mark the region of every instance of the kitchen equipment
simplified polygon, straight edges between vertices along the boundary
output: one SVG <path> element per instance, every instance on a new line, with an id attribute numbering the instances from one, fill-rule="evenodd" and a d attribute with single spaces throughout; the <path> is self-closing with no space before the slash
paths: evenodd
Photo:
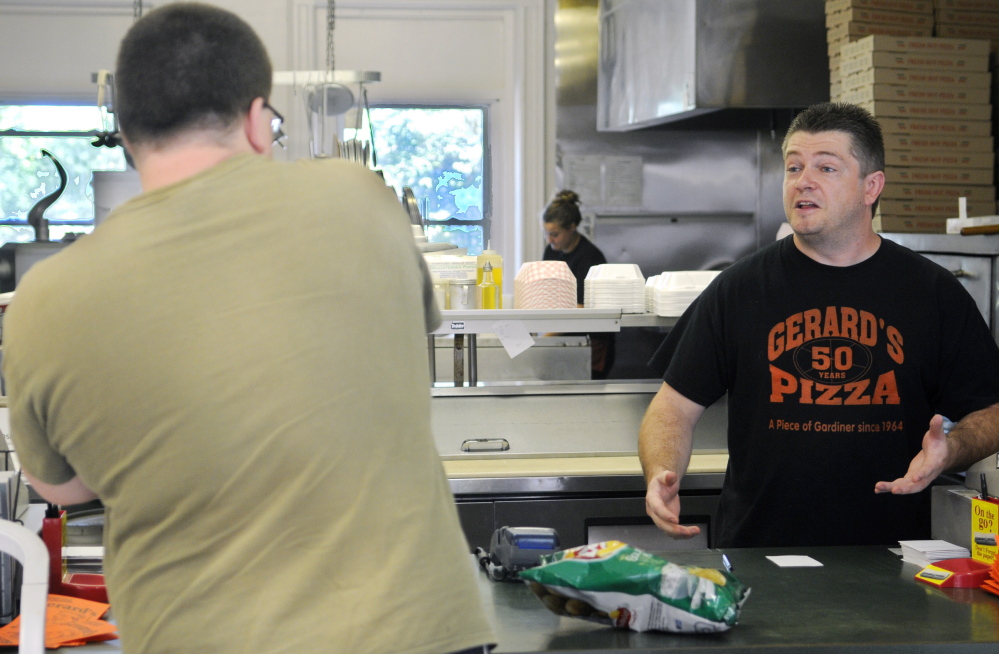
<path id="1" fill-rule="evenodd" d="M 49 589 L 51 593 L 75 597 L 97 602 L 108 603 L 108 598 L 103 574 L 79 573 L 67 573 L 63 550 L 66 539 L 66 513 L 49 503 L 42 526 L 42 538 L 49 553 Z"/>
<path id="2" fill-rule="evenodd" d="M 829 99 L 829 75 L 823 2 L 790 2 L 783 0 L 605 0 L 601 3 L 597 117 L 598 131 L 631 130 L 729 108 L 781 108 L 804 107 Z"/>
<path id="3" fill-rule="evenodd" d="M 471 279 L 452 279 L 450 282 L 450 299 L 449 304 L 451 310 L 466 310 L 477 309 L 476 300 L 476 289 L 475 280 Z"/>
<path id="4" fill-rule="evenodd" d="M 14 291 L 17 284 L 31 266 L 41 260 L 59 252 L 64 248 L 72 244 L 72 241 L 33 241 L 24 243 L 10 242 L 0 245 L 0 293 L 4 293 Z"/>
<path id="5" fill-rule="evenodd" d="M 494 581 L 519 581 L 516 572 L 540 565 L 542 556 L 554 553 L 560 546 L 559 534 L 555 529 L 538 527 L 512 527 L 504 526 L 494 531 L 488 553 L 482 548 L 476 548 L 476 556 L 479 563 Z"/>

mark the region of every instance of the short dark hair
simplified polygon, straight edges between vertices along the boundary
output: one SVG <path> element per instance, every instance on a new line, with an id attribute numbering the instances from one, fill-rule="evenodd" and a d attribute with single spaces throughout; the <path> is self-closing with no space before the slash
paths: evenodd
<path id="1" fill-rule="evenodd" d="M 130 143 L 153 143 L 168 139 L 190 129 L 226 130 L 247 111 L 256 97 L 268 98 L 271 90 L 272 67 L 264 45 L 250 26 L 234 14 L 222 9 L 201 3 L 174 3 L 155 9 L 133 24 L 121 43 L 115 72 L 116 110 L 123 134 Z"/>
<path id="2" fill-rule="evenodd" d="M 580 224 L 582 218 L 579 207 L 580 198 L 576 193 L 570 190 L 564 190 L 559 192 L 556 196 L 546 208 L 543 217 L 543 223 L 553 223 L 564 229 L 568 229 L 570 225 L 577 226 Z"/>
<path id="3" fill-rule="evenodd" d="M 795 116 L 782 143 L 782 153 L 785 158 L 789 140 L 795 132 L 817 133 L 834 131 L 846 133 L 850 137 L 853 156 L 859 161 L 861 178 L 877 171 L 883 171 L 885 166 L 885 147 L 881 128 L 878 122 L 868 111 L 857 105 L 845 103 L 820 103 L 809 107 Z M 877 198 L 872 206 L 872 215 L 876 212 L 878 203 Z"/>

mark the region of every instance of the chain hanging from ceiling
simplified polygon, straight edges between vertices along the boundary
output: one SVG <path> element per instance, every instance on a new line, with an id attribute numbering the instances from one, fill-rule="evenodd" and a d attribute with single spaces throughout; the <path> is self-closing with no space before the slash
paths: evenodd
<path id="1" fill-rule="evenodd" d="M 332 73 L 335 69 L 334 35 L 335 25 L 335 0 L 327 0 L 327 21 L 326 44 L 326 68 L 327 72 Z M 332 75 L 329 80 L 332 81 Z"/>

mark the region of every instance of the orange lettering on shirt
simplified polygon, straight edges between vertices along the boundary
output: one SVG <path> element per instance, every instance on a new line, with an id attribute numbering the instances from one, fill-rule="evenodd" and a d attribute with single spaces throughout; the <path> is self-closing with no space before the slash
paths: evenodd
<path id="1" fill-rule="evenodd" d="M 896 328 L 889 326 L 886 331 L 887 339 L 887 351 L 889 355 L 896 363 L 901 364 L 904 362 L 903 343 L 903 338 Z"/>
<path id="2" fill-rule="evenodd" d="M 840 334 L 843 338 L 847 338 L 855 341 L 859 341 L 858 322 L 858 314 L 856 310 L 848 307 L 841 307 L 841 314 Z"/>
<path id="3" fill-rule="evenodd" d="M 900 400 L 897 387 L 894 371 L 890 371 L 879 375 L 873 394 L 872 404 L 900 404 Z"/>
<path id="4" fill-rule="evenodd" d="M 786 348 L 791 349 L 800 346 L 803 342 L 802 333 L 800 327 L 802 319 L 802 313 L 797 313 L 787 318 L 786 322 L 787 326 L 786 337 Z"/>
<path id="5" fill-rule="evenodd" d="M 784 352 L 784 341 L 783 337 L 784 327 L 784 323 L 782 322 L 775 325 L 770 332 L 768 338 L 768 360 L 773 361 Z"/>
<path id="6" fill-rule="evenodd" d="M 844 389 L 850 393 L 844 403 L 847 405 L 869 405 L 871 402 L 871 397 L 866 395 L 862 395 L 870 383 L 870 379 L 863 379 L 858 381 L 845 384 Z"/>
<path id="7" fill-rule="evenodd" d="M 814 383 L 810 380 L 805 378 L 800 378 L 801 390 L 800 404 L 813 404 L 812 392 Z"/>
<path id="8" fill-rule="evenodd" d="M 869 312 L 860 311 L 860 326 L 859 343 L 870 347 L 875 345 L 877 341 L 877 325 L 875 316 Z"/>
<path id="9" fill-rule="evenodd" d="M 815 403 L 821 405 L 842 405 L 842 398 L 835 397 L 837 393 L 842 387 L 823 384 L 816 384 L 815 388 L 822 393 Z"/>
<path id="10" fill-rule="evenodd" d="M 797 388 L 797 379 L 792 375 L 772 365 L 769 365 L 772 381 L 772 389 L 770 397 L 770 402 L 782 403 L 784 395 L 796 392 Z"/>
<path id="11" fill-rule="evenodd" d="M 821 336 L 821 312 L 817 309 L 811 309 L 803 312 L 804 322 L 804 341 L 811 341 Z"/>
<path id="12" fill-rule="evenodd" d="M 834 337 L 839 336 L 839 328 L 837 312 L 835 307 L 826 307 L 825 318 L 823 332 L 823 337 Z"/>

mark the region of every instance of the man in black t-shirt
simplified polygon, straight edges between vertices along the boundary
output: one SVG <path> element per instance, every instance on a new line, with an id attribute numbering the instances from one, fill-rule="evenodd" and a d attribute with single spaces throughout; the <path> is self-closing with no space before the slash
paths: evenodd
<path id="1" fill-rule="evenodd" d="M 948 271 L 873 232 L 872 219 L 884 182 L 884 147 L 878 123 L 864 110 L 853 105 L 821 104 L 797 115 L 784 140 L 784 206 L 794 233 L 725 269 L 680 319 L 650 363 L 663 374 L 664 384 L 648 408 L 640 430 L 639 451 L 648 486 L 647 511 L 656 524 L 675 539 L 699 534 L 699 527 L 680 524 L 679 484 L 689 462 L 693 428 L 706 407 L 727 393 L 729 462 L 719 506 L 714 544 L 720 547 L 876 544 L 929 537 L 929 485 L 942 471 L 962 469 L 999 449 L 999 349 L 972 299 Z M 944 433 L 944 415 L 958 423 Z"/>

